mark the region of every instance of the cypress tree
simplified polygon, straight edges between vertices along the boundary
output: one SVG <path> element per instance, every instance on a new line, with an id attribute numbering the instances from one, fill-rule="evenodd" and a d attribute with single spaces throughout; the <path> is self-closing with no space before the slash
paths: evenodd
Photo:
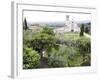
<path id="1" fill-rule="evenodd" d="M 28 29 L 26 17 L 25 16 L 24 23 L 24 29 L 27 30 Z"/>
<path id="2" fill-rule="evenodd" d="M 84 24 L 82 24 L 80 30 L 80 36 L 84 36 Z"/>

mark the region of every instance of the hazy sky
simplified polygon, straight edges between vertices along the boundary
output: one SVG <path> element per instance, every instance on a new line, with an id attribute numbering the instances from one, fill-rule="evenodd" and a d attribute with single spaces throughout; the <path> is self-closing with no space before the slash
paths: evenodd
<path id="1" fill-rule="evenodd" d="M 23 18 L 27 17 L 26 18 L 28 22 L 54 22 L 61 21 L 61 22 L 66 20 L 66 15 L 69 15 L 71 17 L 68 19 L 72 20 L 73 19 L 75 21 L 90 21 L 91 19 L 91 14 L 84 14 L 70 13 L 64 13 L 50 12 L 44 12 L 30 11 L 24 11 L 24 16 L 23 14 L 24 17 Z"/>

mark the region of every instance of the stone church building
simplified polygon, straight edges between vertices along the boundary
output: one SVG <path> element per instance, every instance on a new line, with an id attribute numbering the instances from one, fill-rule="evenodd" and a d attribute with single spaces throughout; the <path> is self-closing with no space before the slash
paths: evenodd
<path id="1" fill-rule="evenodd" d="M 54 32 L 60 33 L 67 32 L 78 32 L 79 33 L 80 32 L 80 28 L 76 22 L 74 22 L 73 18 L 72 20 L 68 19 L 71 17 L 68 15 L 66 15 L 66 17 L 65 26 L 60 28 L 55 29 Z"/>

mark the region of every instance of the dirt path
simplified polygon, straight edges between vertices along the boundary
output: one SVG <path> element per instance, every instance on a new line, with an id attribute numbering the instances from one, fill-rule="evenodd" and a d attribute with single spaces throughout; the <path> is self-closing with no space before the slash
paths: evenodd
<path id="1" fill-rule="evenodd" d="M 47 63 L 47 58 L 43 57 L 42 60 L 42 68 L 48 68 L 48 63 L 47 65 L 48 61 Z"/>

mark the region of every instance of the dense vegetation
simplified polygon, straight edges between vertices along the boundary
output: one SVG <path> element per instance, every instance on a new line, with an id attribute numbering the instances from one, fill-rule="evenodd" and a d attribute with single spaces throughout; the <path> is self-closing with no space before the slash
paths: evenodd
<path id="1" fill-rule="evenodd" d="M 58 33 L 54 33 L 53 28 L 46 26 L 42 28 L 36 27 L 39 29 L 37 30 L 31 30 L 26 27 L 23 31 L 24 31 L 23 36 L 24 36 L 23 39 L 23 69 L 27 69 L 42 68 L 46 68 L 63 67 L 71 67 L 86 66 L 90 66 L 91 64 L 91 45 L 90 38 L 84 36 L 83 34 L 84 32 L 83 30 L 84 28 L 82 24 L 80 35 L 79 33 L 70 32 L 70 33 L 65 32 L 67 33 L 61 33 L 63 34 Z"/>

